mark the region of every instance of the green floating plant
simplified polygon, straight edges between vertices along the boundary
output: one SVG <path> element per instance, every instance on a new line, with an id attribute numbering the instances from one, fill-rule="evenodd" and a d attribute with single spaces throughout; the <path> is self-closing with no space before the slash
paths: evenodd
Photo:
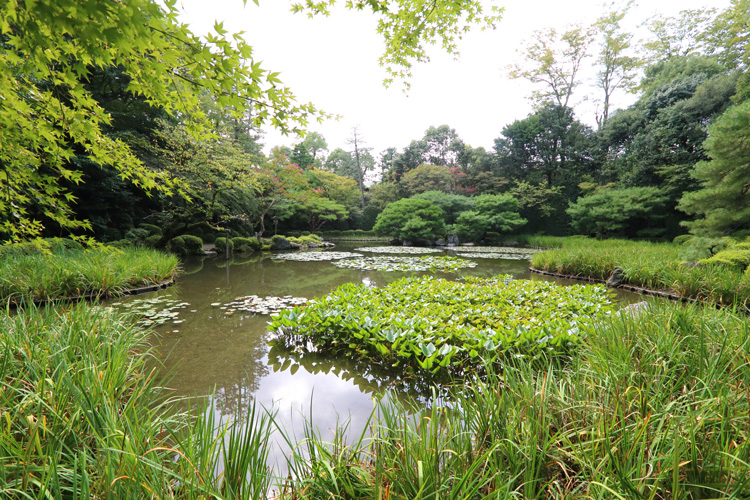
<path id="1" fill-rule="evenodd" d="M 517 253 L 504 253 L 482 252 L 476 252 L 466 253 L 461 252 L 454 254 L 459 257 L 473 258 L 496 259 L 523 260 L 530 260 L 531 256 L 529 254 Z"/>
<path id="2" fill-rule="evenodd" d="M 248 296 L 238 297 L 233 301 L 223 305 L 220 309 L 224 309 L 226 315 L 230 315 L 237 311 L 244 312 L 249 312 L 259 314 L 276 314 L 283 310 L 307 304 L 310 300 L 303 297 L 294 297 L 290 295 L 282 297 L 274 297 L 270 296 L 264 297 L 260 297 L 256 295 L 250 295 Z"/>
<path id="3" fill-rule="evenodd" d="M 315 261 L 326 261 L 349 258 L 354 258 L 363 257 L 362 254 L 351 252 L 316 251 L 305 251 L 301 252 L 291 252 L 271 255 L 273 260 L 284 260 L 308 262 Z"/>
<path id="4" fill-rule="evenodd" d="M 376 247 L 365 247 L 354 249 L 358 252 L 367 252 L 383 254 L 413 254 L 417 255 L 424 254 L 440 253 L 444 250 L 437 248 L 411 247 L 400 246 L 380 246 Z"/>
<path id="5" fill-rule="evenodd" d="M 179 312 L 191 304 L 166 296 L 161 297 L 151 298 L 135 299 L 125 302 L 116 302 L 109 305 L 112 307 L 122 309 L 141 317 L 138 322 L 143 325 L 152 326 L 161 325 L 170 322 L 176 325 L 185 321 L 179 318 Z"/>
<path id="6" fill-rule="evenodd" d="M 477 265 L 475 262 L 455 257 L 439 256 L 408 257 L 390 256 L 379 256 L 377 257 L 369 257 L 358 259 L 350 259 L 333 262 L 334 265 L 340 268 L 345 268 L 365 270 L 388 271 L 420 271 L 443 272 L 454 272 L 462 268 L 471 268 Z"/>
<path id="7" fill-rule="evenodd" d="M 406 373 L 446 371 L 458 375 L 478 368 L 485 362 L 500 362 L 508 356 L 531 356 L 566 353 L 578 340 L 579 323 L 595 321 L 612 312 L 612 301 L 605 287 L 584 285 L 565 287 L 542 281 L 510 280 L 507 276 L 490 279 L 468 278 L 461 283 L 430 277 L 401 279 L 381 289 L 353 283 L 346 284 L 306 307 L 281 312 L 269 325 L 269 329 L 280 334 L 280 341 L 289 344 L 290 340 L 304 346 L 311 341 L 319 351 L 339 356 L 365 360 L 388 367 L 399 367 Z"/>

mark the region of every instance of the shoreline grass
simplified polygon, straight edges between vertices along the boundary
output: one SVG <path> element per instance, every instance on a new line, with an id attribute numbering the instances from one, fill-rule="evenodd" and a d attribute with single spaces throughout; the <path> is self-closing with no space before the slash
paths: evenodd
<path id="1" fill-rule="evenodd" d="M 623 269 L 623 283 L 652 290 L 674 292 L 681 297 L 714 303 L 724 306 L 736 306 L 746 308 L 750 305 L 750 277 L 741 270 L 721 265 L 690 265 L 682 261 L 680 256 L 682 248 L 677 244 L 619 240 L 598 240 L 578 238 L 564 239 L 562 248 L 540 252 L 532 256 L 532 267 L 545 271 L 566 275 L 607 280 L 617 268 Z"/>
<path id="2" fill-rule="evenodd" d="M 96 247 L 89 249 L 59 249 L 51 253 L 29 252 L 19 254 L 9 253 L 0 262 L 0 300 L 6 303 L 19 304 L 26 302 L 42 302 L 70 298 L 114 296 L 128 289 L 155 284 L 173 277 L 179 261 L 175 256 L 147 248 L 126 248 Z"/>

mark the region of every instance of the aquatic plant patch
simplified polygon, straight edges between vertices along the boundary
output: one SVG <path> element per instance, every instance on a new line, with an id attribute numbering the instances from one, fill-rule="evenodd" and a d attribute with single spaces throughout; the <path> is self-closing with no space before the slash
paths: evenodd
<path id="1" fill-rule="evenodd" d="M 281 312 L 269 325 L 269 329 L 282 335 L 295 336 L 302 346 L 309 340 L 319 349 L 337 355 L 366 360 L 386 366 L 402 368 L 406 374 L 418 372 L 436 373 L 443 368 L 456 375 L 477 369 L 483 360 L 498 361 L 509 355 L 534 356 L 543 353 L 566 353 L 578 340 L 578 323 L 595 321 L 612 311 L 611 297 L 604 286 L 578 286 L 566 287 L 539 281 L 468 278 L 461 283 L 430 277 L 401 279 L 383 288 L 373 288 L 358 284 L 348 283 L 304 308 Z"/>
<path id="2" fill-rule="evenodd" d="M 378 247 L 364 247 L 355 249 L 355 251 L 362 252 L 367 252 L 383 254 L 411 254 L 416 255 L 427 254 L 440 253 L 444 250 L 437 248 L 411 247 L 399 246 L 380 246 Z"/>
<path id="3" fill-rule="evenodd" d="M 345 268 L 365 270 L 388 271 L 420 271 L 443 272 L 455 272 L 462 268 L 471 268 L 477 266 L 476 262 L 455 257 L 441 256 L 406 257 L 394 256 L 378 256 L 355 259 L 349 259 L 333 262 L 334 265 L 340 268 Z"/>
<path id="4" fill-rule="evenodd" d="M 166 296 L 161 297 L 136 299 L 126 302 L 117 302 L 110 304 L 111 307 L 120 309 L 137 315 L 141 318 L 137 322 L 142 325 L 153 326 L 161 325 L 170 322 L 174 324 L 181 324 L 184 320 L 179 318 L 179 313 L 191 304 Z"/>
<path id="5" fill-rule="evenodd" d="M 541 250 L 535 249 L 512 247 L 486 246 L 461 246 L 459 247 L 448 247 L 448 250 L 463 253 L 492 253 L 499 254 L 522 255 L 529 256 L 539 252 Z"/>
<path id="6" fill-rule="evenodd" d="M 466 253 L 460 252 L 455 254 L 457 257 L 473 258 L 496 259 L 521 260 L 530 260 L 530 254 L 514 253 L 500 253 L 482 252 L 478 252 Z"/>
<path id="7" fill-rule="evenodd" d="M 362 254 L 351 252 L 316 251 L 303 251 L 301 252 L 292 252 L 280 254 L 274 254 L 272 257 L 273 260 L 284 260 L 305 262 L 320 261 L 326 261 L 349 258 L 363 257 Z"/>
<path id="8" fill-rule="evenodd" d="M 311 302 L 309 299 L 302 297 L 294 297 L 290 295 L 282 297 L 274 297 L 270 296 L 264 297 L 260 297 L 256 295 L 250 295 L 248 296 L 238 297 L 233 301 L 222 305 L 218 303 L 212 304 L 212 306 L 217 306 L 224 310 L 226 315 L 230 315 L 237 311 L 244 312 L 249 312 L 259 314 L 276 314 L 284 310 L 305 305 Z"/>

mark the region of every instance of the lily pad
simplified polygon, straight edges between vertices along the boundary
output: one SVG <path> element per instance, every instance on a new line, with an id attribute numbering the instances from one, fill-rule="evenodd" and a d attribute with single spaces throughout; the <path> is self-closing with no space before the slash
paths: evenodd
<path id="1" fill-rule="evenodd" d="M 149 326 L 161 325 L 170 322 L 177 324 L 181 323 L 185 320 L 178 319 L 180 309 L 186 308 L 189 304 L 167 296 L 143 299 L 136 299 L 126 302 L 115 302 L 110 306 L 124 309 L 139 316 L 138 324 Z"/>
<path id="2" fill-rule="evenodd" d="M 474 258 L 497 259 L 520 260 L 530 260 L 532 255 L 520 253 L 507 253 L 473 252 L 467 253 L 459 252 L 454 254 L 459 257 Z"/>
<path id="3" fill-rule="evenodd" d="M 336 267 L 365 270 L 388 271 L 421 271 L 444 272 L 454 272 L 462 268 L 468 268 L 477 266 L 476 262 L 455 257 L 435 256 L 413 257 L 384 256 L 350 259 L 333 262 Z"/>
<path id="4" fill-rule="evenodd" d="M 291 296 L 277 297 L 272 296 L 260 297 L 256 295 L 251 295 L 247 296 L 237 297 L 231 302 L 227 303 L 224 307 L 231 308 L 224 313 L 229 316 L 236 311 L 247 312 L 258 314 L 276 314 L 284 310 L 306 305 L 312 301 L 303 297 L 295 297 Z"/>
<path id="5" fill-rule="evenodd" d="M 272 257 L 273 260 L 285 260 L 306 262 L 317 261 L 327 261 L 348 258 L 362 257 L 364 255 L 357 253 L 347 252 L 320 251 L 316 252 L 306 251 L 308 252 L 294 252 L 279 254 L 274 254 Z"/>
<path id="6" fill-rule="evenodd" d="M 375 246 L 373 247 L 365 247 L 354 249 L 358 252 L 367 252 L 383 254 L 415 254 L 417 255 L 422 254 L 441 253 L 442 249 L 415 247 L 393 246 Z"/>

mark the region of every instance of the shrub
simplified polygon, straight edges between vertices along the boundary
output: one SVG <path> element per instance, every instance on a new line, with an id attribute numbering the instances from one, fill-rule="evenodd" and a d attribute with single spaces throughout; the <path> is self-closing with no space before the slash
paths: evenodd
<path id="1" fill-rule="evenodd" d="M 116 248 L 132 248 L 134 245 L 132 240 L 124 239 L 119 239 L 121 240 L 112 241 L 106 244 L 109 246 Z"/>
<path id="2" fill-rule="evenodd" d="M 229 250 L 231 254 L 234 249 L 234 244 L 232 239 L 227 240 L 227 238 L 223 237 L 217 237 L 215 241 L 215 246 L 217 253 L 222 254 L 226 252 L 227 244 L 228 240 Z"/>
<path id="3" fill-rule="evenodd" d="M 185 243 L 185 247 L 187 250 L 187 255 L 204 255 L 203 245 L 203 241 L 200 237 L 188 234 L 182 236 Z"/>
<path id="4" fill-rule="evenodd" d="M 151 236 L 148 230 L 141 228 L 134 228 L 129 230 L 125 234 L 125 238 L 130 240 L 138 244 L 142 244 L 146 242 L 147 238 Z M 155 236 L 161 236 L 159 235 L 152 235 Z"/>
<path id="5" fill-rule="evenodd" d="M 157 226 L 157 225 L 145 223 L 141 223 L 138 227 L 140 229 L 146 230 L 147 231 L 149 235 L 163 235 L 163 231 L 162 231 L 161 227 Z"/>
<path id="6" fill-rule="evenodd" d="M 688 242 L 689 241 L 693 238 L 693 235 L 687 234 L 677 235 L 673 240 L 673 243 L 677 245 L 681 245 Z"/>
<path id="7" fill-rule="evenodd" d="M 209 232 L 208 232 L 203 235 L 203 239 L 204 243 L 215 243 L 217 236 L 216 234 Z"/>
<path id="8" fill-rule="evenodd" d="M 717 264 L 737 268 L 746 269 L 750 264 L 750 249 L 743 249 L 729 248 L 731 249 L 724 250 L 709 258 L 699 261 L 700 264 L 709 265 Z"/>
<path id="9" fill-rule="evenodd" d="M 430 240 L 444 234 L 445 230 L 443 219 L 443 211 L 436 205 L 426 200 L 416 199 L 402 199 L 388 205 L 383 212 L 378 215 L 374 230 L 377 235 L 389 236 L 404 240 Z"/>
<path id="10" fill-rule="evenodd" d="M 236 252 L 252 252 L 256 251 L 260 249 L 260 244 L 257 239 L 254 238 L 236 237 L 231 239 L 233 247 Z"/>
<path id="11" fill-rule="evenodd" d="M 143 241 L 143 245 L 147 247 L 154 248 L 155 248 L 158 243 L 161 239 L 162 237 L 158 235 L 147 236 Z"/>
<path id="12" fill-rule="evenodd" d="M 485 236 L 485 241 L 487 244 L 494 245 L 498 245 L 502 243 L 503 243 L 504 239 L 500 233 L 494 232 L 487 232 Z"/>

